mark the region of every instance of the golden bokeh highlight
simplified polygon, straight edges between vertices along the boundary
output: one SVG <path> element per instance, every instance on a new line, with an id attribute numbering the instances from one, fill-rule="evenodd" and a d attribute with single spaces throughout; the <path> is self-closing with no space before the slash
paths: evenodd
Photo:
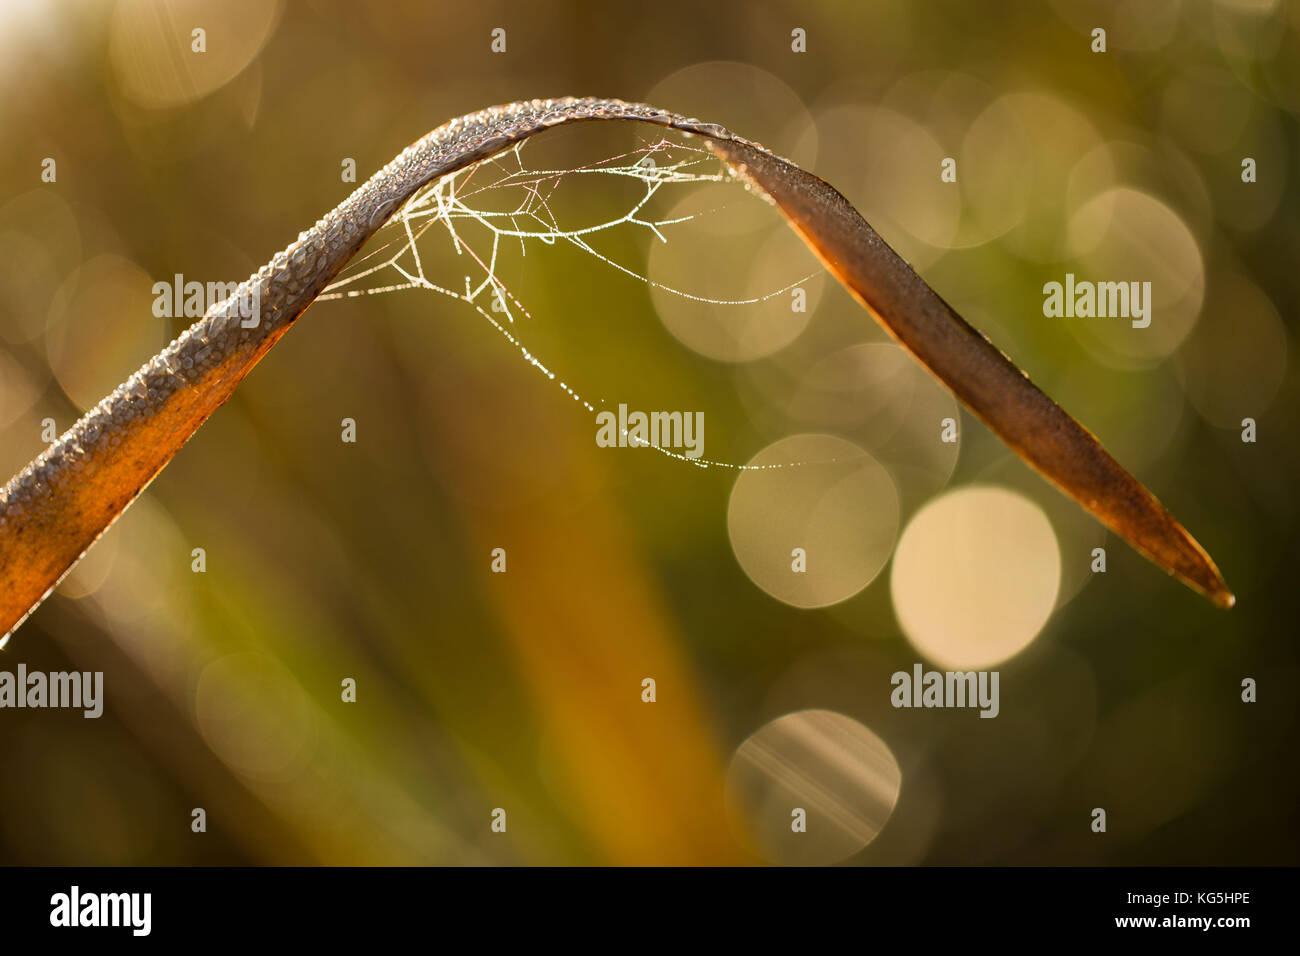
<path id="1" fill-rule="evenodd" d="M 251 651 L 225 655 L 206 664 L 195 689 L 194 708 L 198 729 L 212 750 L 238 774 L 261 782 L 289 781 L 303 769 L 314 747 L 315 711 L 291 673 L 268 656 Z"/>
<path id="2" fill-rule="evenodd" d="M 1095 197 L 1121 186 L 1147 193 L 1177 209 L 1181 217 L 1195 235 L 1201 236 L 1219 211 L 1215 209 L 1202 169 L 1182 150 L 1167 138 L 1139 135 L 1131 139 L 1111 139 L 1095 147 L 1077 161 L 1070 171 L 1067 188 L 1067 207 L 1073 214 Z M 1089 229 L 1067 231 L 1067 252 L 1069 257 L 1077 257 L 1093 251 L 1103 237 L 1110 220 L 1104 217 L 1099 221 L 1091 221 Z"/>
<path id="3" fill-rule="evenodd" d="M 998 237 L 1020 256 L 1034 262 L 1053 262 L 1065 257 L 1067 210 L 1065 202 L 1070 171 L 1075 161 L 1101 143 L 1101 138 L 1087 117 L 1065 101 L 1044 91 L 1010 93 L 993 102 L 973 121 L 962 145 L 960 181 L 965 196 L 988 238 Z"/>
<path id="4" fill-rule="evenodd" d="M 61 287 L 50 310 L 46 342 L 47 358 L 59 384 L 79 409 L 89 409 L 114 390 L 124 378 L 123 369 L 136 370 L 166 344 L 170 337 L 167 319 L 154 316 L 153 282 L 139 266 L 118 256 L 107 254 L 94 258 L 70 276 Z"/>
<path id="5" fill-rule="evenodd" d="M 918 269 L 928 265 L 954 245 L 961 220 L 961 197 L 956 187 L 939 183 L 940 163 L 949 154 L 922 124 L 899 112 L 874 106 L 844 105 L 818 111 L 816 118 L 821 134 L 822 149 L 817 168 L 820 176 L 838 187 L 889 244 Z"/>
<path id="6" fill-rule="evenodd" d="M 678 200 L 664 218 L 697 217 L 674 228 L 672 242 L 652 242 L 647 267 L 655 311 L 669 332 L 690 349 L 719 361 L 744 362 L 767 356 L 787 346 L 804 331 L 823 294 L 826 278 L 823 268 L 803 242 L 769 206 L 738 190 L 728 191 L 705 186 Z M 725 203 L 725 215 L 717 208 Z"/>
<path id="7" fill-rule="evenodd" d="M 918 364 L 899 346 L 890 342 L 866 342 L 839 349 L 816 361 L 796 384 L 786 410 L 790 417 L 802 423 L 824 427 L 868 429 L 871 437 L 870 446 L 875 447 L 891 438 L 908 420 L 916 380 L 909 374 Z"/>
<path id="8" fill-rule="evenodd" d="M 861 447 L 834 435 L 802 434 L 776 441 L 750 460 L 749 467 L 769 466 L 741 472 L 733 487 L 727 513 L 727 525 L 733 551 L 743 570 L 759 588 L 782 602 L 801 608 L 823 607 L 841 602 L 865 588 L 881 571 L 895 542 L 899 520 L 899 498 L 890 472 Z"/>
<path id="9" fill-rule="evenodd" d="M 1150 194 L 1126 186 L 1106 190 L 1086 202 L 1074 213 L 1069 225 L 1070 248 L 1085 250 L 1054 279 L 1062 282 L 1065 271 L 1074 274 L 1076 283 L 1104 281 L 1126 283 L 1149 283 L 1150 297 L 1142 293 L 1146 315 L 1059 318 L 1098 361 L 1118 367 L 1138 367 L 1159 361 L 1174 351 L 1188 335 L 1200 315 L 1204 292 L 1204 264 L 1198 240 L 1181 216 L 1170 206 Z M 1149 323 L 1135 328 L 1133 321 Z"/>
<path id="10" fill-rule="evenodd" d="M 816 163 L 818 154 L 818 130 L 803 100 L 786 82 L 771 72 L 751 64 L 726 60 L 714 60 L 693 64 L 665 75 L 647 90 L 641 100 L 707 122 L 720 123 L 754 141 L 806 168 Z"/>
<path id="11" fill-rule="evenodd" d="M 785 715 L 764 725 L 741 744 L 730 763 L 726 780 L 727 809 L 734 828 L 753 851 L 770 863 L 785 865 L 821 865 L 841 862 L 861 851 L 883 831 L 899 799 L 903 774 L 889 746 L 867 727 L 844 714 L 826 710 L 806 710 Z M 797 830 L 797 811 L 803 811 L 805 830 Z"/>
<path id="12" fill-rule="evenodd" d="M 865 342 L 839 349 L 819 360 L 799 379 L 788 403 L 787 414 L 801 425 L 834 429 L 865 448 L 888 468 L 895 479 L 903 503 L 918 502 L 941 489 L 950 479 L 959 457 L 960 443 L 935 441 L 945 419 L 961 420 L 959 406 L 951 394 L 895 342 Z"/>
<path id="13" fill-rule="evenodd" d="M 240 74 L 255 60 L 273 33 L 283 6 L 276 0 L 118 0 L 113 10 L 109 28 L 108 57 L 122 94 L 137 106 L 153 109 L 177 108 L 216 91 Z M 193 51 L 195 29 L 205 30 L 204 51 L 200 54 Z"/>
<path id="14" fill-rule="evenodd" d="M 919 123 L 949 151 L 946 155 L 956 156 L 962 140 L 972 122 L 998 95 L 997 87 L 972 74 L 948 69 L 926 69 L 901 76 L 880 99 L 881 106 L 909 117 Z"/>
<path id="15" fill-rule="evenodd" d="M 891 590 L 898 622 L 911 644 L 928 660 L 947 668 L 985 668 L 1001 663 L 1023 650 L 1043 628 L 1055 607 L 1061 576 L 1061 561 L 1056 535 L 1041 508 L 1019 494 L 994 486 L 971 486 L 952 491 L 931 502 L 913 517 L 901 536 L 892 567 Z"/>
<path id="16" fill-rule="evenodd" d="M 75 599 L 84 598 L 94 594 L 104 585 L 112 570 L 120 550 L 120 536 L 104 535 L 90 547 L 83 557 L 57 586 L 57 592 L 63 596 Z"/>

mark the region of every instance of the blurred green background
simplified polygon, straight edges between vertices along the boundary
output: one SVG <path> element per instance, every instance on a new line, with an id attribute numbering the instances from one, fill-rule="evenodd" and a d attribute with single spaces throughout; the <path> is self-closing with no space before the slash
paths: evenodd
<path id="1" fill-rule="evenodd" d="M 669 294 L 562 243 L 508 251 L 499 273 L 529 312 L 511 328 L 562 380 L 605 407 L 705 412 L 705 457 L 735 463 L 823 458 L 836 438 L 866 455 L 857 466 L 766 473 L 696 468 L 647 451 L 597 448 L 591 415 L 525 362 L 467 303 L 418 290 L 316 304 L 0 654 L 0 669 L 105 671 L 106 713 L 0 710 L 0 863 L 432 863 L 1295 864 L 1299 858 L 1296 763 L 1297 367 L 1300 7 L 1263 0 L 1011 3 L 635 4 L 142 2 L 0 4 L 0 470 L 8 477 L 41 451 L 44 418 L 62 431 L 190 322 L 153 318 L 151 284 L 173 277 L 240 281 L 352 191 L 340 164 L 354 158 L 360 182 L 435 125 L 494 103 L 561 95 L 621 96 L 718 122 L 799 162 L 837 186 L 948 302 L 989 336 L 1153 490 L 1213 555 L 1239 599 L 1226 614 L 1164 575 L 1047 486 L 912 364 L 832 280 L 812 278 L 805 315 L 778 301 L 730 312 Z M 704 297 L 743 298 L 778 290 L 818 269 L 770 209 L 732 183 L 666 188 L 650 209 L 703 212 L 658 239 L 635 227 L 603 236 L 599 251 L 640 275 Z M 1000 670 L 1001 712 L 893 709 L 889 675 L 919 662 Z M 1065 276 L 1154 282 L 1153 324 L 1044 317 L 1042 286 Z M 661 131 L 620 127 L 548 131 L 523 153 L 538 168 L 584 165 L 659 141 Z M 565 222 L 598 222 L 626 212 L 627 192 L 577 189 L 564 182 Z M 455 289 L 465 269 L 444 234 L 428 262 Z M 809 807 L 815 851 L 785 836 L 794 804 Z M 809 578 L 782 578 L 790 541 L 809 540 Z M 830 722 L 769 723 L 810 709 L 844 715 Z M 938 440 L 946 416 L 959 420 L 959 443 Z M 357 443 L 339 441 L 342 418 L 357 421 Z M 887 824 L 852 807 L 894 806 Z M 1242 679 L 1258 681 L 1258 703 L 1241 702 Z M 207 833 L 191 832 L 192 808 L 207 810 Z M 1095 807 L 1107 809 L 1107 833 L 1089 829 Z M 1107 550 L 1106 574 L 1089 570 L 1095 547 Z M 190 51 L 193 27 L 206 29 L 206 53 Z M 506 574 L 489 571 L 496 547 L 508 553 Z"/>

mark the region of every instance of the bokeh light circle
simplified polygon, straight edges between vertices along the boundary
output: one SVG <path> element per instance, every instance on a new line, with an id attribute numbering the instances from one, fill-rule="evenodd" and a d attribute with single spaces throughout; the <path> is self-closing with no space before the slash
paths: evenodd
<path id="1" fill-rule="evenodd" d="M 937 188 L 941 161 L 950 154 L 921 123 L 895 110 L 872 106 L 840 105 L 821 110 L 817 115 L 823 146 L 816 173 L 839 188 L 888 243 L 916 268 L 924 268 L 956 244 L 961 217 L 961 194 L 956 188 Z"/>
<path id="2" fill-rule="evenodd" d="M 818 151 L 818 131 L 803 100 L 786 82 L 774 74 L 751 64 L 725 60 L 715 60 L 693 64 L 662 77 L 643 95 L 642 100 L 708 122 L 725 124 L 729 128 L 806 168 L 815 168 Z"/>
<path id="3" fill-rule="evenodd" d="M 210 662 L 202 669 L 195 692 L 194 707 L 198 729 L 210 748 L 235 772 L 256 781 L 285 782 L 298 774 L 304 766 L 315 739 L 315 720 L 313 708 L 293 676 L 268 655 L 253 652 L 226 655 Z"/>
<path id="4" fill-rule="evenodd" d="M 1055 607 L 1061 576 L 1061 559 L 1056 536 L 1043 510 L 1023 496 L 996 486 L 969 486 L 942 495 L 917 513 L 904 530 L 894 557 L 891 578 L 892 596 L 899 624 L 910 642 L 925 658 L 946 668 L 982 668 L 1000 663 L 1024 649 L 1042 629 Z"/>
<path id="5" fill-rule="evenodd" d="M 108 58 L 121 91 L 135 105 L 153 109 L 175 108 L 207 96 L 239 75 L 257 58 L 274 31 L 282 11 L 280 0 L 117 0 L 109 23 Z M 204 29 L 204 52 L 196 54 L 193 30 Z"/>
<path id="6" fill-rule="evenodd" d="M 683 344 L 702 355 L 722 361 L 746 362 L 772 354 L 788 345 L 804 331 L 820 301 L 827 279 L 821 266 L 800 239 L 769 206 L 737 191 L 726 197 L 722 188 L 705 186 L 680 199 L 667 214 L 669 221 L 691 217 L 691 222 L 676 228 L 669 242 L 652 242 L 646 266 L 656 313 L 670 333 Z"/>
<path id="7" fill-rule="evenodd" d="M 1088 117 L 1068 103 L 1048 93 L 1031 91 L 1007 94 L 989 105 L 972 123 L 962 145 L 962 170 L 959 177 L 964 193 L 986 237 L 998 237 L 1020 256 L 1036 262 L 1057 262 L 1065 254 L 1068 180 L 1075 161 L 1103 142 Z"/>
<path id="8" fill-rule="evenodd" d="M 726 521 L 733 550 L 743 570 L 759 588 L 787 604 L 804 608 L 824 607 L 845 600 L 865 588 L 883 569 L 895 541 L 899 522 L 899 502 L 894 480 L 885 468 L 858 445 L 832 435 L 808 434 L 787 437 L 767 447 L 749 462 L 749 466 L 782 466 L 742 471 L 733 488 Z M 804 553 L 804 570 L 797 570 L 796 548 Z"/>
<path id="9" fill-rule="evenodd" d="M 107 253 L 92 259 L 65 280 L 50 308 L 46 334 L 46 348 L 49 364 L 60 386 L 80 409 L 90 409 L 121 382 L 124 369 L 136 369 L 167 343 L 170 333 L 167 319 L 154 316 L 153 280 L 135 263 Z"/>
<path id="10" fill-rule="evenodd" d="M 1133 367 L 1157 361 L 1172 353 L 1190 333 L 1200 314 L 1204 295 L 1204 262 L 1198 241 L 1182 217 L 1163 201 L 1145 192 L 1126 187 L 1114 187 L 1091 198 L 1076 211 L 1069 224 L 1070 246 L 1089 250 L 1063 271 L 1074 274 L 1076 287 L 1083 282 L 1137 283 L 1146 303 L 1142 318 L 1130 304 L 1130 316 L 1058 318 L 1099 361 L 1118 367 Z M 1149 289 L 1149 300 L 1142 290 Z"/>
<path id="11" fill-rule="evenodd" d="M 740 745 L 731 761 L 725 782 L 728 813 L 737 831 L 747 835 L 757 853 L 770 863 L 793 865 L 830 864 L 840 862 L 861 851 L 881 833 L 898 802 L 903 774 L 889 746 L 867 727 L 843 714 L 826 710 L 804 710 L 782 716 L 764 725 Z M 803 832 L 794 829 L 798 809 L 807 816 Z"/>

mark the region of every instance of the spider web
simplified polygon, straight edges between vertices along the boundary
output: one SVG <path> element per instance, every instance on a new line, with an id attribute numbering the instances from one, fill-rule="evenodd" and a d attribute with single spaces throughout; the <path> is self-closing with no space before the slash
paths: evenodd
<path id="1" fill-rule="evenodd" d="M 719 211 L 717 207 L 698 214 L 659 219 L 652 214 L 652 202 L 666 186 L 739 182 L 707 148 L 661 138 L 587 165 L 564 169 L 530 168 L 523 157 L 527 139 L 496 155 L 438 179 L 422 188 L 383 226 L 373 241 L 379 246 L 357 260 L 318 296 L 318 302 L 413 290 L 431 291 L 462 302 L 473 308 L 536 369 L 587 410 L 595 413 L 598 407 L 583 397 L 525 345 L 517 330 L 516 319 L 533 317 L 498 273 L 500 255 L 506 243 L 516 243 L 525 257 L 530 246 L 568 243 L 623 274 L 679 297 L 713 305 L 741 307 L 761 303 L 782 295 L 816 277 L 815 272 L 763 295 L 741 299 L 720 299 L 701 296 L 657 282 L 602 253 L 591 245 L 593 237 L 620 229 L 642 229 L 666 244 L 673 227 Z M 562 182 L 572 177 L 616 177 L 640 188 L 635 198 L 621 215 L 568 228 L 562 227 L 552 199 Z M 462 285 L 430 279 L 421 245 L 447 241 L 466 270 Z M 621 431 L 629 443 L 652 448 L 665 456 L 701 467 L 764 470 L 799 464 L 744 465 L 687 456 Z M 470 240 L 470 232 L 488 236 L 486 240 Z"/>

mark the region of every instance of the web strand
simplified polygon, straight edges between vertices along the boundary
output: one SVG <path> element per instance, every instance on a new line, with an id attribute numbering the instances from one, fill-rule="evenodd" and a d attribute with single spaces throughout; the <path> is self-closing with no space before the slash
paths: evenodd
<path id="1" fill-rule="evenodd" d="M 671 228 L 720 211 L 720 207 L 691 215 L 658 219 L 649 214 L 651 203 L 666 186 L 737 181 L 708 149 L 661 139 L 587 165 L 567 169 L 529 168 L 524 161 L 525 141 L 468 168 L 436 180 L 415 194 L 380 231 L 376 248 L 355 260 L 351 268 L 327 287 L 317 299 L 324 301 L 417 290 L 434 292 L 469 305 L 507 340 L 527 362 L 592 414 L 607 403 L 588 401 L 529 349 L 516 332 L 516 318 L 532 316 L 497 273 L 502 244 L 517 242 L 522 257 L 534 243 L 546 246 L 567 243 L 625 275 L 684 299 L 713 305 L 738 307 L 759 304 L 792 291 L 816 276 L 816 272 L 762 295 L 739 299 L 720 299 L 698 295 L 660 283 L 598 251 L 589 240 L 618 229 L 642 229 L 659 242 L 668 243 Z M 566 178 L 591 176 L 618 177 L 640 185 L 640 193 L 622 215 L 568 229 L 562 227 L 553 205 L 556 190 Z M 459 290 L 429 278 L 420 245 L 441 240 L 449 243 L 454 255 L 474 264 Z M 630 447 L 649 447 L 672 459 L 695 465 L 740 470 L 768 470 L 810 463 L 803 462 L 745 465 L 688 456 L 665 447 L 641 441 L 624 430 L 621 438 Z M 521 200 L 495 212 L 482 204 L 509 191 L 521 194 Z M 488 237 L 480 252 L 467 236 L 475 226 Z"/>

